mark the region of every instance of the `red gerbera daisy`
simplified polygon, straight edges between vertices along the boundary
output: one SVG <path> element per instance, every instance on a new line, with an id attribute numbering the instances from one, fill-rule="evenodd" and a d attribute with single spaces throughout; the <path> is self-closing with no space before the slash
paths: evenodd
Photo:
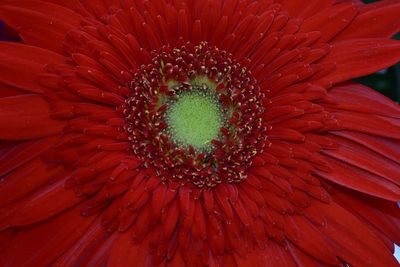
<path id="1" fill-rule="evenodd" d="M 349 80 L 385 68 L 400 60 L 400 43 L 389 38 L 400 29 L 400 4 L 398 0 L 386 0 L 366 5 L 357 0 L 259 0 L 67 0 L 0 0 L 0 18 L 20 34 L 23 43 L 0 42 L 0 266 L 191 266 L 261 267 L 298 266 L 399 266 L 393 255 L 393 243 L 400 243 L 400 214 L 395 202 L 400 200 L 400 111 L 399 106 L 370 89 Z"/>

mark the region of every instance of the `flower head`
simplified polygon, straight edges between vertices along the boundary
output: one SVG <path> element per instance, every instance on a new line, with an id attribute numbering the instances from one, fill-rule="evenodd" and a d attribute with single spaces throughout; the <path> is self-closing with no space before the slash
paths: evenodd
<path id="1" fill-rule="evenodd" d="M 0 42 L 0 265 L 5 266 L 261 266 L 399 266 L 393 256 L 393 243 L 400 243 L 400 215 L 396 202 L 400 200 L 400 110 L 398 105 L 351 79 L 386 68 L 400 60 L 400 43 L 389 38 L 400 29 L 399 2 L 388 0 L 366 5 L 358 1 L 312 0 L 306 3 L 295 0 L 210 0 L 206 1 L 182 0 L 83 0 L 77 1 L 35 0 L 1 0 L 0 19 L 20 34 L 22 43 Z"/>

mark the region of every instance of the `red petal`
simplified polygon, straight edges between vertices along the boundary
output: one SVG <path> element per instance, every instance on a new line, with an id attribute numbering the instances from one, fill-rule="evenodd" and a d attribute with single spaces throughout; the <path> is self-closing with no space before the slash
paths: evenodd
<path id="1" fill-rule="evenodd" d="M 392 160 L 400 164 L 400 143 L 399 141 L 382 138 L 376 136 L 372 136 L 356 132 L 346 131 L 336 131 L 332 134 L 338 135 L 347 139 L 351 140 L 368 148 L 380 154 L 390 160 Z"/>
<path id="2" fill-rule="evenodd" d="M 351 22 L 358 12 L 357 8 L 352 4 L 344 3 L 342 4 L 338 4 L 316 14 L 316 15 L 305 20 L 304 21 L 301 27 L 300 32 L 304 32 L 321 31 L 322 35 L 319 41 L 326 42 L 330 40 L 345 28 Z"/>
<path id="3" fill-rule="evenodd" d="M 6 85 L 8 84 L 0 83 L 0 98 L 6 97 L 19 95 L 24 94 L 24 92 L 12 86 Z"/>
<path id="4" fill-rule="evenodd" d="M 396 0 L 394 1 L 381 1 L 367 5 L 361 9 L 361 12 L 347 28 L 338 36 L 333 41 L 339 41 L 360 38 L 375 38 L 390 37 L 396 34 L 400 29 L 400 22 L 399 18 L 400 10 L 400 3 Z"/>
<path id="5" fill-rule="evenodd" d="M 244 257 L 238 256 L 240 255 L 234 254 L 237 266 L 266 267 L 264 266 L 285 267 L 297 267 L 297 265 L 294 261 L 290 253 L 283 246 L 279 245 L 272 240 L 266 247 L 265 249 L 255 249 L 251 251 Z"/>
<path id="6" fill-rule="evenodd" d="M 73 11 L 58 5 L 41 1 L 31 0 L 3 0 L 0 5 L 0 18 L 6 23 L 19 32 L 25 43 L 36 46 L 41 47 L 61 53 L 63 52 L 62 46 L 66 33 L 73 28 L 80 26 L 81 16 Z"/>
<path id="7" fill-rule="evenodd" d="M 143 244 L 133 244 L 132 239 L 132 235 L 129 231 L 119 235 L 114 244 L 112 248 L 111 253 L 107 266 L 110 267 L 132 267 L 133 262 L 137 266 L 149 266 L 146 264 L 146 260 L 149 254 L 147 250 L 149 244 L 144 241 L 143 240 Z"/>
<path id="8" fill-rule="evenodd" d="M 386 68 L 396 63 L 400 60 L 400 42 L 394 40 L 374 38 L 369 39 L 358 39 L 338 42 L 333 45 L 332 49 L 328 55 L 319 62 L 326 64 L 336 64 L 336 69 L 318 81 L 317 83 L 325 86 L 344 81 L 378 71 Z"/>
<path id="9" fill-rule="evenodd" d="M 20 95 L 22 96 L 9 97 L 0 99 L 0 139 L 11 140 L 29 139 L 49 136 L 61 132 L 64 126 L 64 122 L 51 119 L 48 103 L 43 97 L 36 95 Z"/>
<path id="10" fill-rule="evenodd" d="M 294 215 L 296 216 L 285 216 L 285 232 L 289 240 L 303 251 L 309 255 L 319 260 L 328 264 L 335 265 L 339 263 L 336 257 L 335 252 L 329 242 L 322 233 L 305 218 L 300 216 Z"/>
<path id="11" fill-rule="evenodd" d="M 43 0 L 44 2 L 48 2 L 62 6 L 75 11 L 79 13 L 89 17 L 90 15 L 84 8 L 80 0 L 65 0 L 61 1 L 57 0 Z"/>
<path id="12" fill-rule="evenodd" d="M 400 128 L 393 122 L 391 122 L 384 118 L 374 115 L 370 114 L 366 114 L 351 112 L 342 111 L 334 112 L 334 117 L 338 122 L 339 128 L 348 130 L 352 130 L 358 132 L 389 138 L 396 139 L 400 139 Z"/>
<path id="13" fill-rule="evenodd" d="M 118 235 L 113 235 L 115 236 L 110 237 L 104 245 L 97 249 L 93 255 L 92 255 L 90 260 L 87 264 L 86 266 L 106 266 L 106 262 L 108 261 L 111 250 L 114 243 L 115 239 Z M 70 266 L 69 264 L 64 267 L 70 267 L 71 265 Z"/>
<path id="14" fill-rule="evenodd" d="M 96 217 L 88 218 L 80 216 L 81 207 L 79 206 L 66 212 L 61 215 L 34 227 L 29 229 L 21 229 L 13 239 L 8 240 L 8 245 L 5 249 L 0 251 L 0 266 L 47 266 L 60 256 L 70 247 L 78 241 L 86 231 L 88 227 Z"/>
<path id="15" fill-rule="evenodd" d="M 6 149 L 3 151 L 1 151 L 0 162 L 0 177 L 5 175 L 20 166 L 24 164 L 38 156 L 42 153 L 49 149 L 50 147 L 54 145 L 58 138 L 43 138 L 43 139 L 31 141 L 24 142 L 20 144 L 12 146 L 12 148 Z"/>
<path id="16" fill-rule="evenodd" d="M 23 199 L 16 203 L 1 209 L 0 218 L 0 229 L 9 227 L 10 226 L 23 226 L 33 224 L 39 222 L 59 213 L 73 206 L 82 201 L 82 199 L 77 197 L 73 190 L 66 190 L 64 186 L 65 180 L 62 180 L 53 185 L 47 185 L 26 198 Z"/>
<path id="17" fill-rule="evenodd" d="M 118 6 L 117 1 L 111 0 L 83 0 L 85 1 L 81 1 L 85 7 L 88 11 L 95 15 L 104 15 L 108 14 L 108 11 L 111 6 L 116 6 L 117 4 Z"/>
<path id="18" fill-rule="evenodd" d="M 275 2 L 279 2 L 283 7 L 283 10 L 287 12 L 291 15 L 296 17 L 299 16 L 303 18 L 307 18 L 316 13 L 331 7 L 334 1 L 330 0 L 311 0 L 307 2 L 307 5 L 305 5 L 300 1 L 295 1 L 279 0 Z"/>
<path id="19" fill-rule="evenodd" d="M 386 246 L 384 244 L 368 227 L 353 215 L 340 206 L 334 203 L 327 205 L 320 202 L 314 202 L 305 212 L 311 211 L 314 213 L 318 213 L 326 219 L 326 226 L 319 229 L 330 238 L 337 254 L 337 256 L 349 263 L 352 266 L 374 267 L 378 266 L 393 267 L 398 267 L 397 261 Z"/>
<path id="20" fill-rule="evenodd" d="M 327 267 L 332 265 L 326 265 L 320 262 L 318 262 L 314 259 L 309 256 L 293 245 L 289 243 L 288 246 L 288 248 L 292 255 L 295 261 L 298 265 L 300 267 Z"/>
<path id="21" fill-rule="evenodd" d="M 354 166 L 371 173 L 384 178 L 400 186 L 400 178 L 398 175 L 398 170 L 400 169 L 400 165 L 390 160 L 384 158 L 375 152 L 355 143 L 339 137 L 330 137 L 339 144 L 340 144 L 337 149 L 329 151 L 325 151 L 324 153 L 330 156 L 346 163 Z"/>
<path id="22" fill-rule="evenodd" d="M 315 171 L 317 175 L 323 178 L 346 187 L 371 195 L 381 198 L 396 201 L 400 199 L 400 188 L 395 184 L 380 177 L 352 166 L 340 162 L 335 160 L 331 160 L 327 159 L 327 161 L 330 165 L 334 171 L 328 173 L 321 171 Z"/>
<path id="23" fill-rule="evenodd" d="M 31 92 L 42 92 L 47 89 L 37 82 L 38 75 L 44 72 L 44 67 L 49 64 L 65 63 L 65 58 L 58 54 L 44 49 L 34 47 L 16 43 L 0 42 L 0 82 Z"/>
<path id="24" fill-rule="evenodd" d="M 66 253 L 61 257 L 57 261 L 54 265 L 54 267 L 58 267 L 83 266 L 99 266 L 97 265 L 89 265 L 92 260 L 96 261 L 96 257 L 98 252 L 102 252 L 103 256 L 109 256 L 109 251 L 104 251 L 103 248 L 109 248 L 119 234 L 120 233 L 116 233 L 111 236 L 107 237 L 105 231 L 104 227 L 100 223 L 98 219 L 94 224 L 87 229 L 85 233 Z"/>
<path id="25" fill-rule="evenodd" d="M 342 187 L 334 190 L 333 196 L 337 202 L 352 213 L 357 214 L 367 222 L 375 226 L 377 231 L 381 231 L 393 242 L 400 244 L 400 210 L 398 208 L 396 203 L 370 197 L 350 191 L 351 190 L 344 191 Z M 397 218 L 393 215 L 386 212 L 389 209 L 396 213 L 397 213 Z"/>
<path id="26" fill-rule="evenodd" d="M 57 171 L 60 168 L 55 168 L 47 165 L 41 160 L 37 158 L 20 167 L 11 173 L 4 177 L 2 179 L 0 183 L 0 206 L 4 206 L 13 202 L 18 199 L 23 197 L 34 190 L 43 185 L 46 184 Z"/>
<path id="27" fill-rule="evenodd" d="M 334 98 L 338 102 L 327 107 L 334 109 L 338 109 L 365 113 L 369 113 L 396 118 L 400 118 L 400 109 L 399 105 L 383 95 L 367 87 L 360 84 L 347 84 L 349 85 L 339 86 L 335 87 L 329 90 L 329 96 Z"/>
<path id="28" fill-rule="evenodd" d="M 15 230 L 11 229 L 8 230 L 0 232 L 0 251 L 6 250 L 4 249 L 10 244 L 8 244 L 11 239 L 13 239 L 16 233 Z M 0 264 L 2 262 L 1 258 L 0 260 Z"/>

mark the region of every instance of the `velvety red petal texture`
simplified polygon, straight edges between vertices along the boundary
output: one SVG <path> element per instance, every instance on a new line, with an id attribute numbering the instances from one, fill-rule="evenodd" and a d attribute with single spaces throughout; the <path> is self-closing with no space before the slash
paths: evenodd
<path id="1" fill-rule="evenodd" d="M 0 138 L 4 140 L 18 140 L 31 139 L 49 136 L 60 133 L 66 123 L 60 121 L 54 120 L 50 118 L 50 110 L 46 101 L 42 96 L 34 95 L 20 95 L 18 96 L 6 97 L 0 99 Z"/>
<path id="2" fill-rule="evenodd" d="M 65 62 L 65 58 L 60 55 L 38 47 L 33 47 L 16 43 L 0 42 L 0 57 L 1 71 L 0 75 L 2 83 L 33 93 L 38 93 L 43 92 L 44 87 L 38 83 L 38 75 L 43 72 L 46 66 L 53 64 L 61 64 Z M 12 60 L 14 64 L 9 64 Z"/>
<path id="3" fill-rule="evenodd" d="M 41 1 L 19 0 L 12 0 L 8 1 L 2 1 L 0 7 L 0 15 L 3 21 L 19 32 L 21 37 L 25 43 L 62 53 L 62 44 L 66 34 L 71 28 L 79 26 L 81 21 L 81 16 L 69 9 L 64 8 L 59 5 L 49 3 L 45 3 Z"/>
<path id="4" fill-rule="evenodd" d="M 383 0 L 366 6 L 369 8 L 361 8 L 360 13 L 354 20 L 335 40 L 344 40 L 358 38 L 375 38 L 390 37 L 394 35 L 398 32 L 400 27 L 400 23 L 397 16 L 400 11 L 400 3 L 397 1 L 391 1 Z"/>
<path id="5" fill-rule="evenodd" d="M 79 241 L 82 236 L 88 229 L 96 218 L 85 218 L 80 216 L 80 211 L 79 206 L 68 211 L 57 217 L 51 219 L 42 224 L 36 225 L 36 227 L 23 228 L 17 233 L 14 231 L 12 239 L 2 253 L 0 260 L 1 266 L 38 266 L 49 265 L 62 255 L 64 251 L 75 243 Z M 23 253 L 23 258 L 20 253 Z M 38 251 L 38 245 L 40 248 Z"/>
<path id="6" fill-rule="evenodd" d="M 327 64 L 331 63 L 335 65 L 336 69 L 325 77 L 324 77 L 318 82 L 327 85 L 344 81 L 357 77 L 372 73 L 383 69 L 387 67 L 387 63 L 391 65 L 397 63 L 400 55 L 399 49 L 400 45 L 398 41 L 383 39 L 377 39 L 360 39 L 345 41 L 341 41 L 335 42 L 330 53 L 322 60 Z"/>
<path id="7" fill-rule="evenodd" d="M 148 0 L 0 0 L 0 19 L 20 34 L 20 42 L 0 42 L 0 266 L 193 267 L 325 267 L 334 266 L 391 267 L 400 266 L 393 256 L 394 244 L 400 244 L 400 175 L 400 106 L 373 90 L 350 80 L 390 67 L 400 61 L 400 42 L 390 38 L 400 30 L 399 0 L 385 0 L 370 4 L 357 0 L 311 0 L 306 2 L 294 0 Z M 172 101 L 179 101 L 179 93 L 184 91 L 208 90 L 224 113 L 218 137 L 207 141 L 210 150 L 198 151 L 192 146 L 184 146 L 171 137 L 165 113 Z"/>

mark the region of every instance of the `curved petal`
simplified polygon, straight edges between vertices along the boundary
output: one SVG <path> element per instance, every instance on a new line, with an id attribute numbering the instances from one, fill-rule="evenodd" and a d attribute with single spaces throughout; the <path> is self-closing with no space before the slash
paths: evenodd
<path id="1" fill-rule="evenodd" d="M 60 133 L 66 123 L 56 120 L 50 118 L 50 110 L 47 101 L 43 99 L 43 97 L 36 95 L 20 95 L 22 96 L 9 97 L 0 99 L 0 139 L 13 140 L 20 140 L 37 138 L 49 136 Z"/>
<path id="2" fill-rule="evenodd" d="M 41 186 L 45 185 L 60 168 L 60 166 L 57 167 L 53 166 L 49 166 L 40 159 L 36 158 L 18 168 L 6 176 L 2 178 L 2 182 L 0 182 L 0 207 L 7 205 L 22 197 L 23 197 Z"/>
<path id="3" fill-rule="evenodd" d="M 41 1 L 48 2 L 62 6 L 75 11 L 80 14 L 82 14 L 86 16 L 90 16 L 90 15 L 84 7 L 81 0 L 65 0 L 61 1 L 57 0 L 43 0 Z"/>
<path id="4" fill-rule="evenodd" d="M 71 190 L 66 190 L 64 186 L 65 180 L 66 179 L 59 181 L 53 185 L 48 185 L 44 186 L 32 194 L 21 200 L 1 209 L 0 219 L 1 217 L 0 229 L 7 229 L 8 227 L 21 226 L 27 226 L 47 219 L 64 211 L 82 201 L 84 200 L 76 196 L 75 192 Z"/>
<path id="5" fill-rule="evenodd" d="M 286 234 L 289 240 L 299 248 L 306 253 L 312 257 L 318 260 L 327 264 L 336 265 L 340 263 L 336 257 L 335 252 L 329 242 L 321 232 L 310 222 L 302 216 L 293 215 L 295 216 L 285 216 L 285 224 Z"/>
<path id="6" fill-rule="evenodd" d="M 359 39 L 349 40 L 333 43 L 331 52 L 319 62 L 326 64 L 336 64 L 336 69 L 316 82 L 319 84 L 324 85 L 330 85 L 372 73 L 386 68 L 396 63 L 400 60 L 400 42 L 395 40 L 375 38 L 369 39 Z"/>
<path id="7" fill-rule="evenodd" d="M 359 144 L 383 156 L 388 160 L 391 160 L 399 164 L 400 164 L 400 141 L 387 139 L 357 132 L 349 131 L 333 131 L 332 134 L 340 136 Z"/>
<path id="8" fill-rule="evenodd" d="M 25 92 L 18 89 L 12 86 L 2 83 L 0 83 L 0 98 L 19 95 L 26 93 Z"/>
<path id="9" fill-rule="evenodd" d="M 367 196 L 351 190 L 344 190 L 340 187 L 336 187 L 331 190 L 333 193 L 333 198 L 343 207 L 352 213 L 356 214 L 368 224 L 374 225 L 377 232 L 381 232 L 394 243 L 399 244 L 400 242 L 400 209 L 398 209 L 396 203 L 381 199 L 378 199 L 374 197 Z"/>
<path id="10" fill-rule="evenodd" d="M 327 161 L 334 170 L 331 172 L 315 171 L 318 176 L 330 181 L 355 190 L 361 192 L 371 195 L 390 200 L 395 201 L 399 200 L 400 196 L 400 188 L 395 184 L 381 177 L 367 172 L 361 169 L 356 168 L 343 163 L 339 161 L 327 159 Z"/>
<path id="11" fill-rule="evenodd" d="M 7 240 L 8 245 L 5 249 L 0 251 L 0 266 L 47 266 L 60 256 L 70 247 L 80 239 L 96 217 L 88 218 L 80 216 L 81 206 L 78 206 L 62 214 L 32 228 L 21 229 L 17 231 L 16 235 Z"/>
<path id="12" fill-rule="evenodd" d="M 78 27 L 81 21 L 81 15 L 73 11 L 62 6 L 46 2 L 33 0 L 3 0 L 0 4 L 0 18 L 14 29 L 19 32 L 23 40 L 28 44 L 52 50 L 59 53 L 63 52 L 62 46 L 63 40 L 67 32 L 73 28 Z"/>
<path id="13" fill-rule="evenodd" d="M 86 266 L 100 266 L 100 263 L 94 265 L 93 262 L 101 261 L 103 266 L 110 253 L 110 250 L 115 240 L 119 235 L 119 233 L 115 233 L 109 237 L 101 223 L 100 219 L 98 219 L 89 227 L 81 237 L 78 242 L 74 243 L 68 251 L 54 263 L 54 267 Z M 98 254 L 101 254 L 100 258 Z"/>
<path id="14" fill-rule="evenodd" d="M 150 266 L 146 263 L 148 256 L 149 252 L 147 250 L 148 245 L 148 241 L 144 241 L 140 244 L 133 244 L 133 237 L 131 232 L 127 230 L 127 232 L 120 234 L 116 240 L 111 251 L 110 257 L 108 261 L 108 265 L 106 266 L 113 267 L 130 267 L 134 261 L 137 266 L 143 266 L 145 267 Z"/>
<path id="15" fill-rule="evenodd" d="M 23 142 L 19 144 L 15 144 L 11 147 L 6 148 L 0 151 L 0 177 L 1 177 L 18 168 L 24 164 L 34 159 L 50 148 L 52 146 L 59 140 L 53 136 L 48 138 L 42 138 L 42 139 Z"/>
<path id="16" fill-rule="evenodd" d="M 400 106 L 388 98 L 374 90 L 360 84 L 351 83 L 351 84 L 336 86 L 329 90 L 329 96 L 333 98 L 337 102 L 328 106 L 329 108 L 357 112 L 371 114 L 375 114 L 390 117 L 396 118 L 400 118 Z"/>
<path id="17" fill-rule="evenodd" d="M 336 1 L 332 0 L 312 0 L 308 2 L 306 6 L 300 1 L 292 1 L 278 0 L 279 3 L 282 4 L 283 8 L 293 16 L 299 16 L 303 18 L 305 18 L 309 17 L 313 15 L 320 10 L 326 9 L 327 8 L 331 6 Z"/>
<path id="18" fill-rule="evenodd" d="M 399 18 L 400 10 L 400 4 L 397 0 L 392 3 L 388 1 L 379 1 L 379 6 L 375 3 L 367 5 L 363 8 L 361 8 L 361 12 L 346 29 L 337 36 L 333 41 L 339 41 L 351 39 L 362 38 L 375 38 L 390 37 L 400 31 L 400 22 Z"/>
<path id="19" fill-rule="evenodd" d="M 338 256 L 353 266 L 375 267 L 378 266 L 397 267 L 398 263 L 390 251 L 378 237 L 361 221 L 352 214 L 339 205 L 334 203 L 328 204 L 324 204 L 320 202 L 315 202 L 304 212 L 311 213 L 320 217 L 325 221 L 325 226 L 319 228 L 330 240 Z"/>
<path id="20" fill-rule="evenodd" d="M 353 4 L 349 3 L 344 3 L 340 4 L 337 4 L 325 10 L 325 12 L 320 12 L 313 16 L 304 20 L 303 24 L 301 25 L 300 32 L 304 32 L 321 31 L 322 35 L 321 36 L 320 41 L 325 42 L 329 41 L 338 34 L 349 25 L 356 16 L 358 12 L 358 10 Z M 336 19 L 331 19 L 334 17 Z"/>
<path id="21" fill-rule="evenodd" d="M 374 174 L 394 183 L 400 186 L 400 179 L 398 175 L 398 170 L 400 169 L 400 165 L 392 161 L 382 157 L 377 153 L 353 142 L 339 137 L 330 137 L 339 144 L 338 148 L 334 150 L 330 151 L 325 151 L 324 154 L 328 155 L 333 158 L 337 159 L 357 168 L 361 169 Z M 398 198 L 400 201 L 400 194 Z"/>
<path id="22" fill-rule="evenodd" d="M 298 267 L 294 260 L 290 252 L 286 250 L 283 246 L 273 241 L 266 245 L 265 249 L 256 249 L 250 252 L 247 256 L 243 257 L 239 255 L 235 254 L 235 259 L 238 267 L 247 266 L 260 267 L 275 266 L 284 267 L 282 266 L 289 267 Z"/>
<path id="23" fill-rule="evenodd" d="M 37 82 L 38 78 L 38 75 L 44 72 L 46 66 L 52 64 L 61 64 L 65 63 L 65 58 L 59 54 L 43 49 L 16 43 L 4 42 L 0 42 L 0 82 L 4 83 L 9 85 L 29 92 L 38 93 L 42 92 L 47 89 Z"/>

